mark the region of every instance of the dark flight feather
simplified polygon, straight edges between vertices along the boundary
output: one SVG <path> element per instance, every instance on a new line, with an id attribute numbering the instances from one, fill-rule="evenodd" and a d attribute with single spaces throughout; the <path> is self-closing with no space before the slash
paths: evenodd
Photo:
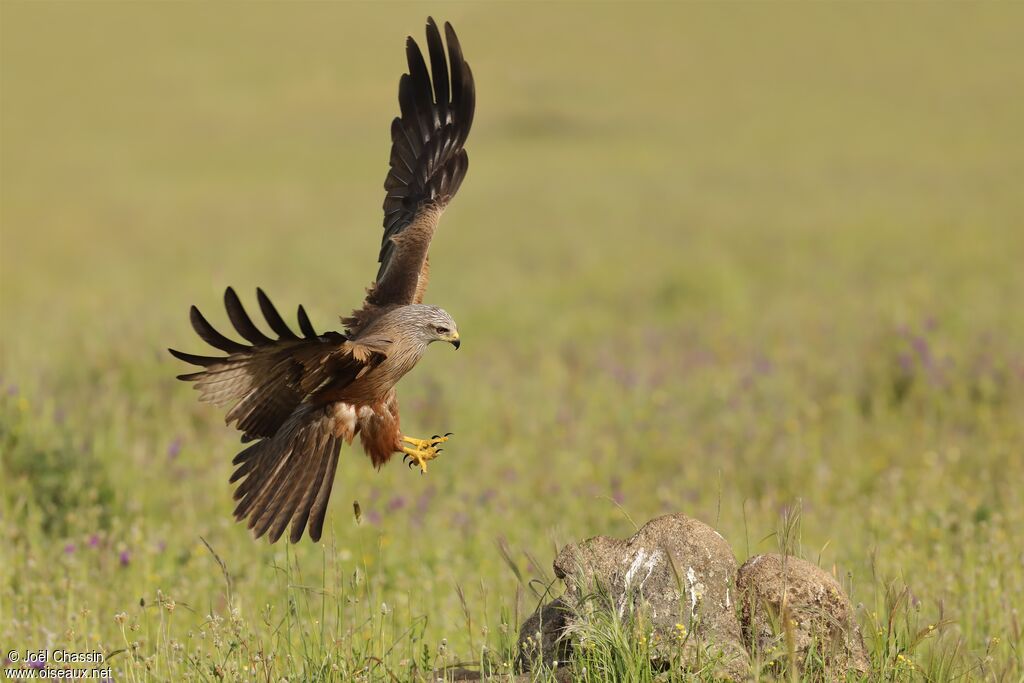
<path id="1" fill-rule="evenodd" d="M 389 162 L 390 168 L 385 180 L 384 229 L 376 279 L 369 289 L 363 307 L 342 321 L 350 333 L 356 333 L 386 307 L 417 302 L 424 289 L 428 273 L 425 267 L 428 248 L 439 216 L 459 188 L 468 168 L 468 157 L 463 147 L 471 128 L 475 109 L 475 88 L 472 73 L 464 59 L 455 31 L 446 23 L 447 54 L 437 25 L 432 18 L 427 21 L 426 36 L 430 70 L 418 43 L 411 36 L 406 43 L 408 72 L 399 79 L 398 97 L 401 115 L 391 123 L 392 147 Z"/>
<path id="2" fill-rule="evenodd" d="M 273 331 L 278 335 L 279 339 L 297 340 L 298 338 L 291 330 L 280 315 L 272 303 L 269 298 L 261 288 L 257 288 L 257 296 L 258 302 L 265 319 Z"/>
<path id="3" fill-rule="evenodd" d="M 246 312 L 233 288 L 228 287 L 225 292 L 224 299 L 225 307 L 232 323 L 238 333 L 249 342 L 258 346 L 268 344 L 274 341 L 259 330 L 252 321 Z"/>
<path id="4" fill-rule="evenodd" d="M 308 339 L 314 339 L 318 336 L 303 306 L 299 304 L 297 315 L 300 329 L 305 337 Z"/>

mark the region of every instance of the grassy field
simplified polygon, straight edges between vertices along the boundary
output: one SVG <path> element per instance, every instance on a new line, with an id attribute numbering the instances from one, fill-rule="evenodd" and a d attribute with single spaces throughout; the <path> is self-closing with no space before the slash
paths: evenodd
<path id="1" fill-rule="evenodd" d="M 538 602 L 503 559 L 503 547 L 525 580 L 552 581 L 550 563 L 562 543 L 596 534 L 625 535 L 649 517 L 678 510 L 712 523 L 730 540 L 738 559 L 777 548 L 780 516 L 800 504 L 799 553 L 835 573 L 851 592 L 879 680 L 1024 681 L 1024 90 L 1021 4 L 491 5 L 201 4 L 2 2 L 0 284 L 0 646 L 105 651 L 117 680 L 409 680 L 447 662 L 479 662 L 506 673 L 519 623 Z M 401 386 L 404 428 L 412 435 L 451 431 L 457 436 L 424 477 L 395 462 L 378 473 L 356 448 L 343 451 L 324 543 L 268 546 L 231 521 L 230 461 L 239 445 L 217 409 L 199 404 L 165 347 L 200 350 L 186 319 L 193 302 L 222 324 L 221 294 L 231 284 L 251 303 L 258 284 L 286 311 L 303 302 L 320 330 L 354 307 L 375 271 L 388 143 L 406 34 L 420 35 L 427 12 L 455 23 L 479 84 L 469 175 L 436 236 L 429 298 L 459 320 L 463 350 L 435 347 Z"/>

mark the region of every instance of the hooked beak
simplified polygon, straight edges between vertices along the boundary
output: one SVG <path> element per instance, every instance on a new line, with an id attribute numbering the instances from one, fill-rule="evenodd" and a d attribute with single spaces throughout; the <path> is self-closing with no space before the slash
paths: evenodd
<path id="1" fill-rule="evenodd" d="M 449 340 L 449 341 L 457 351 L 459 349 L 461 344 L 458 332 L 454 332 Z"/>

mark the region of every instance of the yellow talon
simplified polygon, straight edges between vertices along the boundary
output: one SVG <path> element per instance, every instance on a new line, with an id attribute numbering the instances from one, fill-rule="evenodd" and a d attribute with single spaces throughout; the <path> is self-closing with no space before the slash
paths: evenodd
<path id="1" fill-rule="evenodd" d="M 410 466 L 414 463 L 418 464 L 422 473 L 426 473 L 427 469 L 427 462 L 437 457 L 438 454 L 436 449 L 432 447 L 422 449 L 418 449 L 403 447 L 402 452 L 411 459 Z"/>
<path id="2" fill-rule="evenodd" d="M 426 473 L 427 469 L 427 462 L 437 457 L 442 449 L 437 448 L 437 445 L 448 441 L 450 433 L 443 436 L 435 436 L 429 439 L 421 439 L 405 436 L 401 437 L 403 441 L 413 445 L 413 447 L 402 446 L 401 450 L 405 455 L 405 457 L 411 459 L 410 466 L 414 463 L 419 465 L 422 473 Z"/>

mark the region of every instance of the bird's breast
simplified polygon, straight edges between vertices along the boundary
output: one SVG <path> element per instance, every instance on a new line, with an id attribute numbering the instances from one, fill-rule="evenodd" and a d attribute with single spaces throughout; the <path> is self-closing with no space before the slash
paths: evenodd
<path id="1" fill-rule="evenodd" d="M 413 368 L 418 360 L 418 356 L 414 356 L 410 354 L 392 354 L 345 387 L 339 390 L 333 398 L 358 405 L 375 403 L 383 399 L 392 391 L 399 380 Z"/>

